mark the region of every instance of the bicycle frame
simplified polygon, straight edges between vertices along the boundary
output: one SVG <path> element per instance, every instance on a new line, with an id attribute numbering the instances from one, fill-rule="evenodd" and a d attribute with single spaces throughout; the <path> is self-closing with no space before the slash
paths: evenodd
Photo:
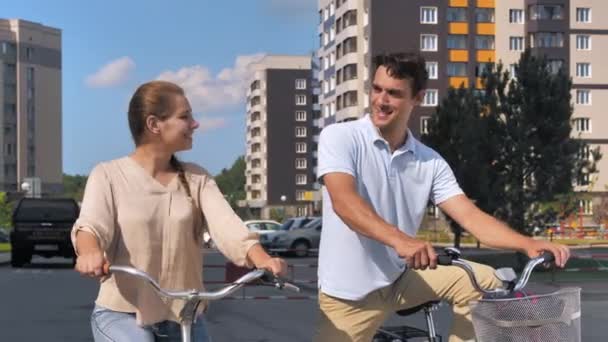
<path id="1" fill-rule="evenodd" d="M 506 278 L 498 276 L 503 282 L 503 287 L 494 289 L 485 289 L 480 285 L 474 272 L 467 260 L 460 258 L 461 254 L 459 250 L 455 248 L 450 247 L 444 249 L 444 254 L 438 256 L 438 265 L 459 267 L 466 272 L 474 288 L 486 297 L 505 297 L 524 288 L 527 284 L 530 278 L 532 272 L 539 264 L 554 262 L 554 256 L 547 252 L 538 257 L 531 259 L 526 265 L 518 279 L 513 272 L 513 278 Z M 423 308 L 427 325 L 426 335 L 431 342 L 439 340 L 435 327 L 432 312 L 436 309 L 434 305 Z M 402 336 L 390 331 L 385 328 L 381 328 L 377 331 L 387 336 L 397 340 L 401 340 Z"/>
<path id="2" fill-rule="evenodd" d="M 217 300 L 225 297 L 235 292 L 248 283 L 261 278 L 268 278 L 277 288 L 281 289 L 286 288 L 296 292 L 301 291 L 298 287 L 275 276 L 271 273 L 265 270 L 257 269 L 245 274 L 234 282 L 216 291 L 206 292 L 201 292 L 195 289 L 183 291 L 172 291 L 161 288 L 159 284 L 148 274 L 135 268 L 128 266 L 113 265 L 105 268 L 107 273 L 112 273 L 119 272 L 126 273 L 146 281 L 161 296 L 167 298 L 185 300 L 186 302 L 180 313 L 180 321 L 182 342 L 191 342 L 192 338 L 191 330 L 196 314 L 198 306 L 202 300 Z"/>

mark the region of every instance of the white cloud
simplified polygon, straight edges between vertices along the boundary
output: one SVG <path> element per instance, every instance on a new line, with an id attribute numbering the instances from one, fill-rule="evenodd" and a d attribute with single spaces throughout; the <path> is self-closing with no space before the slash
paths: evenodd
<path id="1" fill-rule="evenodd" d="M 90 87 L 100 88 L 101 87 L 109 87 L 121 84 L 128 79 L 130 71 L 135 68 L 135 63 L 131 58 L 124 56 L 108 63 L 102 67 L 96 72 L 86 78 L 86 84 Z"/>
<path id="2" fill-rule="evenodd" d="M 227 121 L 225 118 L 219 117 L 203 117 L 198 119 L 200 124 L 199 129 L 202 132 L 218 129 L 223 127 L 227 125 Z"/>
<path id="3" fill-rule="evenodd" d="M 183 88 L 195 112 L 220 111 L 235 107 L 244 103 L 247 86 L 253 72 L 253 64 L 259 61 L 265 55 L 260 53 L 252 55 L 238 56 L 233 67 L 223 69 L 215 76 L 204 66 L 196 65 L 182 68 L 176 71 L 165 71 L 160 74 L 157 79 L 174 82 Z"/>

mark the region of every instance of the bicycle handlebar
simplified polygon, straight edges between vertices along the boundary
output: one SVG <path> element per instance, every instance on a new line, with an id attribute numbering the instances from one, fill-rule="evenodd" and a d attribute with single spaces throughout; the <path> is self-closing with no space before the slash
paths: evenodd
<path id="1" fill-rule="evenodd" d="M 110 265 L 105 264 L 104 271 L 106 274 L 118 272 L 126 273 L 137 277 L 149 283 L 155 290 L 159 294 L 167 298 L 189 300 L 196 299 L 215 300 L 223 298 L 233 293 L 245 285 L 257 279 L 264 281 L 273 283 L 275 287 L 281 289 L 285 288 L 296 292 L 300 292 L 300 288 L 295 285 L 290 283 L 266 270 L 260 269 L 255 269 L 242 276 L 234 282 L 218 290 L 201 292 L 195 289 L 183 291 L 174 291 L 163 289 L 151 276 L 144 272 L 130 266 Z"/>
<path id="2" fill-rule="evenodd" d="M 461 268 L 466 272 L 476 290 L 486 295 L 497 295 L 499 296 L 508 294 L 512 292 L 519 291 L 527 285 L 531 274 L 535 267 L 541 264 L 555 262 L 555 256 L 549 252 L 545 252 L 541 255 L 528 261 L 517 281 L 512 282 L 514 285 L 507 288 L 501 288 L 489 290 L 481 287 L 470 264 L 465 260 L 460 258 L 460 251 L 455 248 L 446 248 L 443 254 L 438 255 L 437 261 L 438 265 L 448 266 L 453 265 Z"/>

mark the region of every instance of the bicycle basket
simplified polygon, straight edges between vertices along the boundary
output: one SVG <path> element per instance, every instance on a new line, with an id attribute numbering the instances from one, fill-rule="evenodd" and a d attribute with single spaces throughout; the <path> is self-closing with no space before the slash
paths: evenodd
<path id="1" fill-rule="evenodd" d="M 580 288 L 565 288 L 548 294 L 526 296 L 519 298 L 483 299 L 471 304 L 474 329 L 477 336 L 477 341 L 482 342 L 490 341 L 499 342 L 549 341 L 554 342 L 562 341 L 573 342 L 581 342 L 580 315 Z"/>

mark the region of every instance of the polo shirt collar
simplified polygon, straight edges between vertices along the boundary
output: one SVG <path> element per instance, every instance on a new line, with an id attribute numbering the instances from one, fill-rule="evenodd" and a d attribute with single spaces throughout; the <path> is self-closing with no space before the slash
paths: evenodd
<path id="1" fill-rule="evenodd" d="M 381 135 L 378 128 L 374 126 L 374 125 L 369 114 L 364 117 L 364 124 L 366 128 L 366 134 L 370 142 L 375 145 L 379 141 L 388 147 L 388 143 Z M 415 156 L 416 152 L 416 146 L 415 139 L 412 134 L 411 130 L 408 129 L 407 139 L 404 144 L 398 148 L 395 152 L 401 153 L 412 152 Z"/>

